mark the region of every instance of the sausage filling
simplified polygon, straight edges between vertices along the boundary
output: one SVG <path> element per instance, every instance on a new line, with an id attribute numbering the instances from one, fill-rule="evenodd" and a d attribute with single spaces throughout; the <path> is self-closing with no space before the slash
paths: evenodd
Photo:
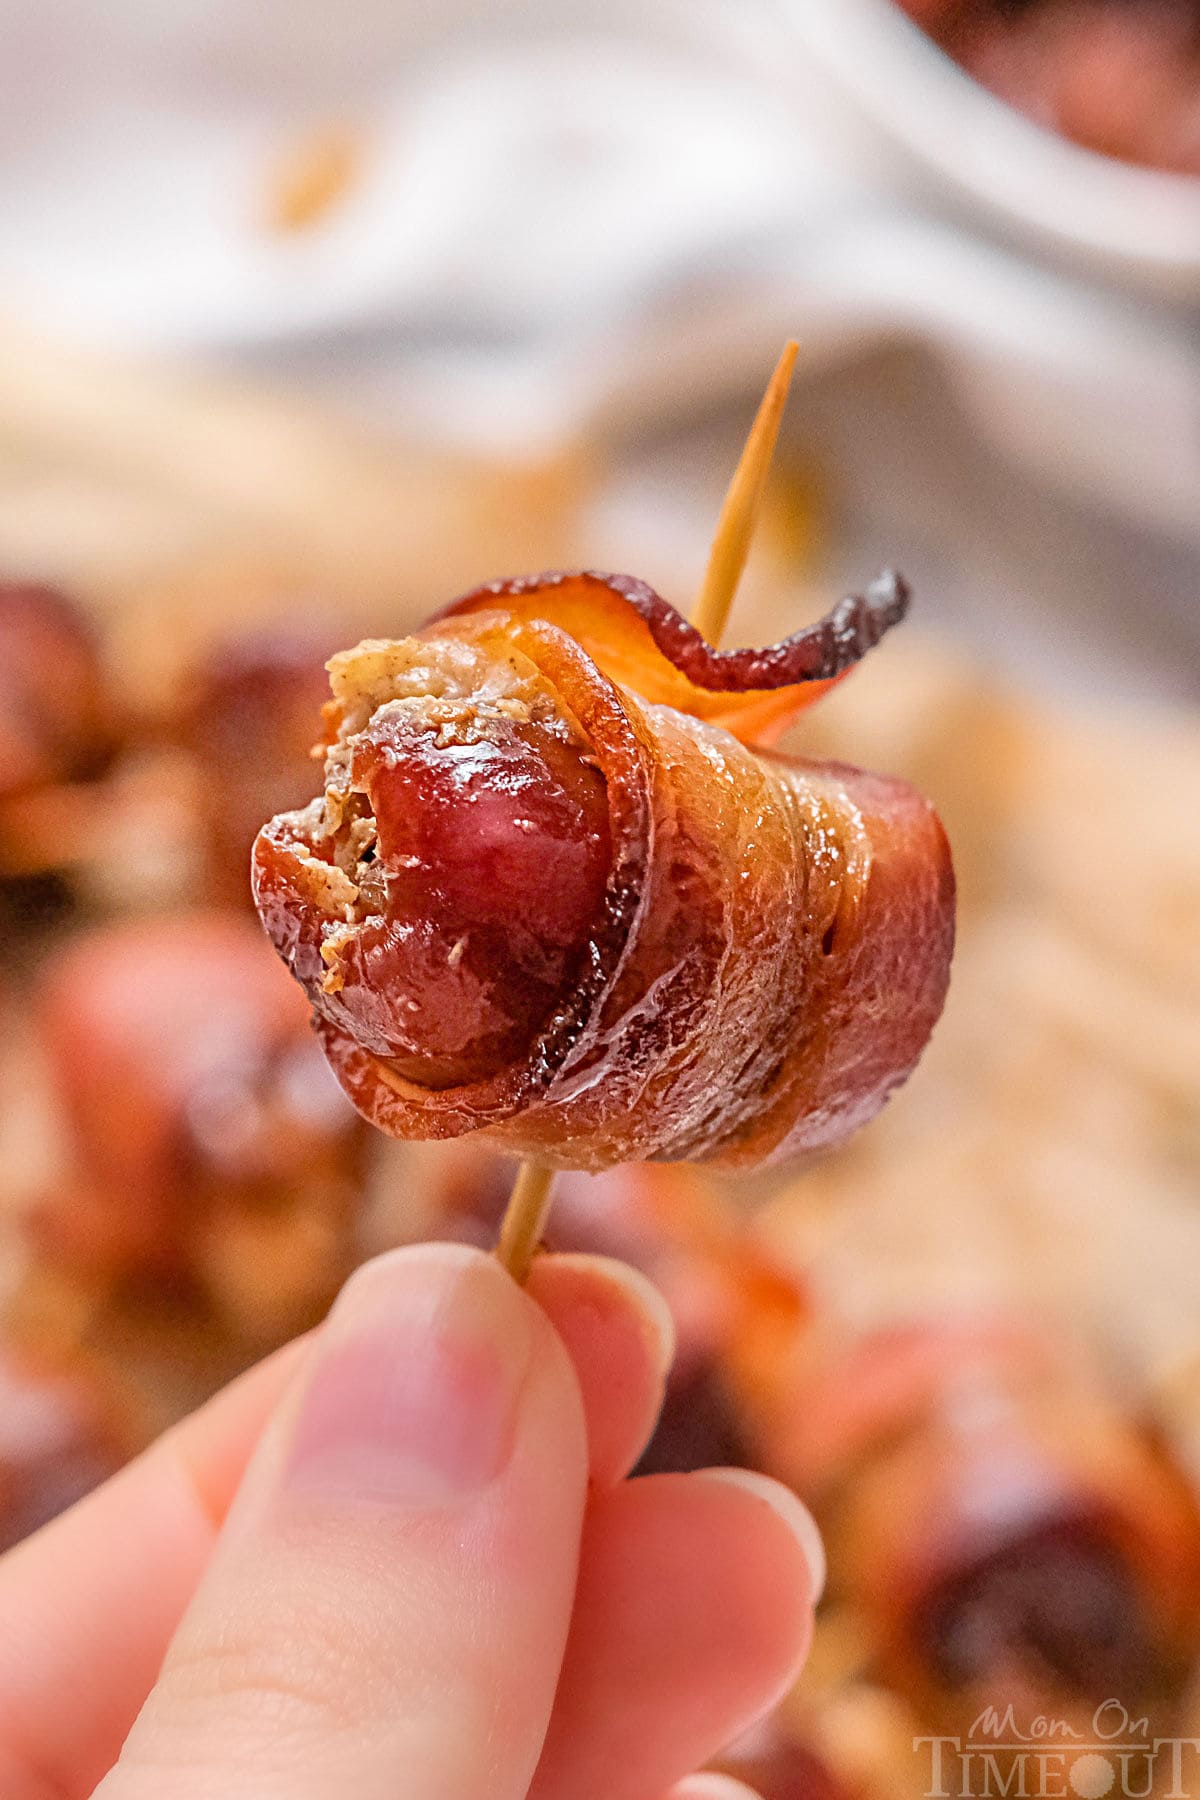
<path id="1" fill-rule="evenodd" d="M 322 936 L 321 1007 L 407 1079 L 434 1088 L 484 1079 L 527 1052 L 579 976 L 602 911 L 611 858 L 606 786 L 578 725 L 533 663 L 516 651 L 501 657 L 472 644 L 448 638 L 364 643 L 330 663 L 337 734 L 327 753 L 324 798 L 289 820 L 309 857 L 325 866 L 316 885 L 331 919 Z"/>

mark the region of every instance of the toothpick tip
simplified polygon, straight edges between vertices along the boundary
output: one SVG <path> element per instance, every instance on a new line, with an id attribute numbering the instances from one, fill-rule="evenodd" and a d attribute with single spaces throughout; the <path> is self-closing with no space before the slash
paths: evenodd
<path id="1" fill-rule="evenodd" d="M 766 388 L 723 505 L 704 580 L 691 621 L 712 644 L 723 634 L 748 554 L 798 354 L 798 341 L 790 338 L 785 345 Z"/>

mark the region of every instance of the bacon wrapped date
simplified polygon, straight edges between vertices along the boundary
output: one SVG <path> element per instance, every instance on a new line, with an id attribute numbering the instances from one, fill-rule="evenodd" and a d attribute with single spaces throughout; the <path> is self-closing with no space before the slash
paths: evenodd
<path id="1" fill-rule="evenodd" d="M 324 797 L 265 826 L 254 847 L 254 894 L 270 938 L 310 997 L 327 1054 L 349 1095 L 373 1123 L 399 1137 L 448 1138 L 470 1132 L 559 1166 L 597 1169 L 628 1161 L 703 1159 L 752 1167 L 832 1144 L 873 1115 L 914 1066 L 943 1004 L 953 935 L 953 879 L 945 836 L 930 806 L 905 784 L 842 766 L 800 762 L 762 748 L 904 613 L 907 592 L 894 576 L 772 649 L 717 651 L 649 588 L 628 578 L 583 574 L 494 584 L 466 596 L 410 640 L 369 642 L 332 659 Z"/>

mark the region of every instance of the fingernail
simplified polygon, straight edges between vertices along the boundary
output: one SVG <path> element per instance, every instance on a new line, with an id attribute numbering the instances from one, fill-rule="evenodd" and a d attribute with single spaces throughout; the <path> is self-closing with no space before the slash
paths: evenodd
<path id="1" fill-rule="evenodd" d="M 285 1480 L 290 1493 L 420 1507 L 453 1504 L 485 1489 L 505 1468 L 514 1444 L 520 1398 L 532 1355 L 533 1331 L 530 1304 L 494 1259 L 466 1247 L 435 1246 L 395 1252 L 360 1270 L 344 1290 L 321 1337 L 317 1363 L 300 1406 Z"/>
<path id="2" fill-rule="evenodd" d="M 660 1378 L 665 1380 L 674 1359 L 676 1334 L 673 1315 L 663 1294 L 646 1275 L 618 1259 L 589 1253 L 581 1254 L 556 1254 L 553 1260 L 558 1267 L 575 1265 L 593 1275 L 597 1275 L 620 1294 L 622 1302 L 639 1320 Z"/>
<path id="3" fill-rule="evenodd" d="M 779 1482 L 758 1472 L 735 1468 L 721 1467 L 701 1470 L 702 1477 L 738 1487 L 755 1496 L 771 1507 L 787 1526 L 799 1544 L 809 1568 L 812 1582 L 812 1605 L 816 1607 L 824 1591 L 827 1569 L 825 1549 L 820 1531 L 811 1513 L 794 1492 Z"/>

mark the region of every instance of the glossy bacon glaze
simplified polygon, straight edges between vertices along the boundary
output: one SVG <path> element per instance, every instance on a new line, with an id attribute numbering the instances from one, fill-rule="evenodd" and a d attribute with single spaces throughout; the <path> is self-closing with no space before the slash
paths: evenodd
<path id="1" fill-rule="evenodd" d="M 372 1122 L 396 1136 L 437 1138 L 484 1130 L 492 1141 L 565 1167 L 598 1169 L 625 1161 L 703 1159 L 750 1167 L 834 1143 L 872 1115 L 914 1065 L 943 1004 L 953 936 L 953 881 L 945 836 L 929 805 L 904 784 L 836 765 L 803 763 L 752 747 L 780 730 L 903 611 L 904 589 L 893 581 L 769 652 L 715 652 L 655 594 L 623 578 L 579 576 L 500 585 L 471 594 L 421 634 L 429 652 L 448 642 L 535 667 L 575 724 L 605 783 L 610 861 L 604 894 L 573 976 L 524 1052 L 482 1079 L 434 1087 L 406 1079 L 350 994 L 328 978 L 349 951 L 352 976 L 360 921 L 330 871 L 319 806 L 275 819 L 258 838 L 253 866 L 257 904 L 271 938 L 312 999 L 326 1051 L 349 1095 Z"/>

